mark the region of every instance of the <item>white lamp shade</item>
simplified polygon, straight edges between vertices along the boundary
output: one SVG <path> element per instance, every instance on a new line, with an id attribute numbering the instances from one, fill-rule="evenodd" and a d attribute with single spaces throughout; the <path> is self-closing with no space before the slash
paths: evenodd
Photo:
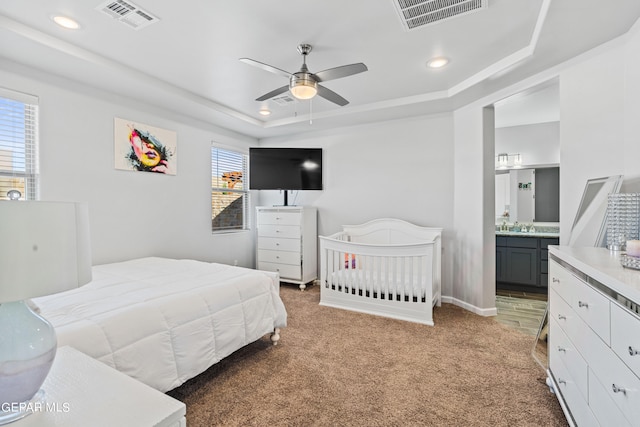
<path id="1" fill-rule="evenodd" d="M 57 293 L 83 285 L 91 280 L 91 255 L 89 233 L 88 207 L 85 203 L 28 201 L 0 201 L 0 303 L 22 300 Z"/>

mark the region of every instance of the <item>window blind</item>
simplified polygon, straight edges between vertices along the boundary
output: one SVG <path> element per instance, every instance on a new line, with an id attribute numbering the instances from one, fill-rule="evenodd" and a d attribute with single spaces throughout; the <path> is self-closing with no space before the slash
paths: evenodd
<path id="1" fill-rule="evenodd" d="M 248 155 L 239 152 L 212 146 L 211 153 L 212 175 L 212 231 L 216 232 L 223 231 L 244 230 L 248 229 L 249 217 L 249 195 L 246 183 L 248 160 Z"/>
<path id="2" fill-rule="evenodd" d="M 0 199 L 7 199 L 7 191 L 16 190 L 20 191 L 24 200 L 36 200 L 38 196 L 38 181 L 39 175 L 38 152 L 38 101 L 36 97 L 0 88 Z"/>

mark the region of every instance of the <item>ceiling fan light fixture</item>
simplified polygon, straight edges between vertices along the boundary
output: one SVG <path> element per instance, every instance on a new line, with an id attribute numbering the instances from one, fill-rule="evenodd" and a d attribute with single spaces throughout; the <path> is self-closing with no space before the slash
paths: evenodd
<path id="1" fill-rule="evenodd" d="M 317 82 L 307 73 L 296 73 L 291 76 L 290 81 L 290 91 L 293 96 L 298 99 L 305 100 L 313 98 L 317 93 Z"/>

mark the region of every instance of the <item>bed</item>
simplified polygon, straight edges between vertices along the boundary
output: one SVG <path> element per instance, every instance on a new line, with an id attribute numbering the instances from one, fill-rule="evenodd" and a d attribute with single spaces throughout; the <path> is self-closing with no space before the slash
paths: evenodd
<path id="1" fill-rule="evenodd" d="M 357 225 L 343 226 L 343 231 L 327 236 L 320 236 L 320 305 L 361 312 L 420 323 L 433 326 L 433 307 L 441 305 L 441 228 L 418 226 L 398 219 L 384 218 Z"/>
<path id="2" fill-rule="evenodd" d="M 240 348 L 270 333 L 273 342 L 277 343 L 280 328 L 286 326 L 287 314 L 279 293 L 279 276 L 273 273 L 213 263 L 151 257 L 116 263 L 94 266 L 92 282 L 77 289 L 33 300 L 41 315 L 51 322 L 56 330 L 59 347 L 69 345 L 164 393 L 182 384 Z"/>

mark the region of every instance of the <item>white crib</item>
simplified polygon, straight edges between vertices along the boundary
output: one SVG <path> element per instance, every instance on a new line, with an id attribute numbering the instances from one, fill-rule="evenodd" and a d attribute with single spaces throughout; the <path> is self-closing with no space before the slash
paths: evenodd
<path id="1" fill-rule="evenodd" d="M 320 236 L 321 266 L 320 279 L 321 305 L 361 312 L 425 324 L 433 325 L 432 308 L 441 305 L 441 236 L 442 228 L 422 227 L 398 219 L 382 218 L 359 225 L 343 226 L 343 231 L 329 236 Z"/>

